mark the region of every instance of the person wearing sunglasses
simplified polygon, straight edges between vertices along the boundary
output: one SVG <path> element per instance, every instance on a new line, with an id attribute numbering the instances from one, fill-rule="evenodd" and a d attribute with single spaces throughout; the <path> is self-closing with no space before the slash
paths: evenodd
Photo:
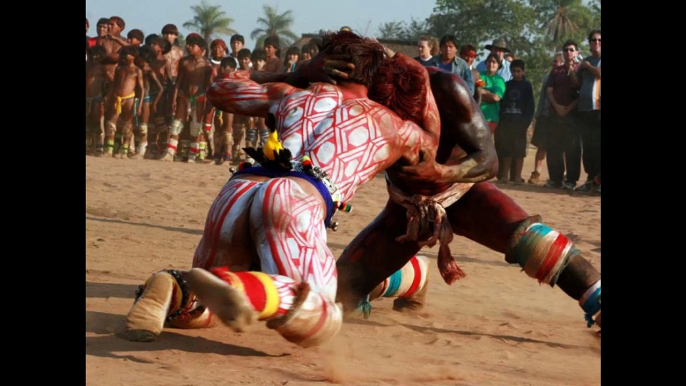
<path id="1" fill-rule="evenodd" d="M 579 90 L 579 127 L 582 139 L 584 169 L 588 174 L 586 182 L 574 190 L 588 193 L 592 190 L 600 194 L 601 188 L 598 177 L 600 174 L 601 138 L 601 29 L 590 31 L 588 38 L 591 54 L 580 63 L 577 71 L 570 73 L 570 80 L 573 87 Z"/>
<path id="2" fill-rule="evenodd" d="M 569 75 L 577 70 L 578 62 L 578 43 L 568 40 L 563 45 L 562 49 L 564 64 L 553 68 L 546 83 L 546 93 L 551 105 L 549 112 L 549 130 L 546 147 L 547 151 L 547 163 L 550 180 L 546 183 L 547 187 L 561 188 L 573 191 L 580 176 L 581 162 L 581 151 L 580 136 L 576 127 L 576 119 L 577 107 L 579 102 L 577 90 L 573 88 Z M 563 177 L 566 169 L 566 180 L 563 184 Z"/>

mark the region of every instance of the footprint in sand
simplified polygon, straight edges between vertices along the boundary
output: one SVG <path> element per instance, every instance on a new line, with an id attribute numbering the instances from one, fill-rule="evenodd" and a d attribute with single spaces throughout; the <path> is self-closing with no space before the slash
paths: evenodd
<path id="1" fill-rule="evenodd" d="M 573 242 L 578 243 L 582 238 L 578 235 L 577 235 L 572 232 L 565 235 L 567 238 Z"/>

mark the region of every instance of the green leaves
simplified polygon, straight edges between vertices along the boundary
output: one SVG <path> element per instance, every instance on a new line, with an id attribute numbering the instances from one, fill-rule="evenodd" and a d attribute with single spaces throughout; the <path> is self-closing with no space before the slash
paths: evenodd
<path id="1" fill-rule="evenodd" d="M 186 22 L 182 25 L 186 28 L 197 31 L 209 44 L 215 35 L 231 35 L 237 32 L 230 27 L 234 20 L 226 16 L 225 12 L 220 10 L 222 6 L 216 5 L 209 5 L 202 1 L 200 5 L 195 5 L 190 7 L 194 14 L 193 19 Z"/>
<path id="2" fill-rule="evenodd" d="M 299 38 L 290 28 L 294 22 L 294 18 L 291 10 L 279 14 L 277 9 L 264 4 L 263 8 L 265 13 L 265 17 L 261 17 L 257 19 L 257 23 L 260 27 L 253 30 L 251 34 L 252 39 L 257 39 L 256 47 L 261 47 L 267 36 L 278 36 L 282 50 L 286 48 Z"/>
<path id="3" fill-rule="evenodd" d="M 404 22 L 393 22 L 385 23 L 379 27 L 380 38 L 415 40 L 423 32 L 438 38 L 450 34 L 456 37 L 458 45 L 471 44 L 475 46 L 479 54 L 479 60 L 483 60 L 488 52 L 484 46 L 499 38 L 504 39 L 514 55 L 526 62 L 526 78 L 532 82 L 537 98 L 542 78 L 550 71 L 553 54 L 560 50 L 564 41 L 571 39 L 578 43 L 583 56 L 588 56 L 587 34 L 593 29 L 600 28 L 600 0 L 591 0 L 585 3 L 581 0 L 436 0 L 436 5 L 431 15 L 424 21 L 413 21 L 413 25 L 419 28 L 413 29 Z"/>

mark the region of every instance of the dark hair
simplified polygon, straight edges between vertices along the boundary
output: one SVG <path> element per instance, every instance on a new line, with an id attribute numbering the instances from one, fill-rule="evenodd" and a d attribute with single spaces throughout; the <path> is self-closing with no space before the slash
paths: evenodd
<path id="1" fill-rule="evenodd" d="M 134 56 L 134 61 L 136 57 L 138 57 L 139 52 L 139 48 L 135 46 L 124 46 L 119 53 L 120 57 L 120 61 L 121 63 L 125 63 L 126 57 L 128 55 L 130 55 Z"/>
<path id="2" fill-rule="evenodd" d="M 89 48 L 89 55 L 92 60 L 96 60 L 101 59 L 107 55 L 107 53 L 104 47 L 100 45 L 96 45 L 94 46 Z"/>
<path id="3" fill-rule="evenodd" d="M 86 25 L 89 26 L 89 21 L 87 17 L 86 18 Z"/>
<path id="4" fill-rule="evenodd" d="M 524 72 L 525 68 L 525 63 L 523 60 L 519 59 L 516 59 L 512 61 L 510 65 L 510 69 L 517 67 L 522 69 Z"/>
<path id="5" fill-rule="evenodd" d="M 111 21 L 107 18 L 100 18 L 97 23 L 96 26 L 97 29 L 97 26 L 104 24 L 106 25 L 110 23 L 108 22 Z"/>
<path id="6" fill-rule="evenodd" d="M 178 28 L 173 24 L 166 24 L 162 29 L 161 34 L 173 34 L 178 36 L 179 34 Z"/>
<path id="7" fill-rule="evenodd" d="M 145 64 L 149 64 L 149 62 L 146 56 L 147 55 L 138 55 L 134 60 L 134 65 L 135 65 L 142 70 L 146 69 L 145 68 Z"/>
<path id="8" fill-rule="evenodd" d="M 270 45 L 278 49 L 279 47 L 279 39 L 277 36 L 273 35 L 269 36 L 264 40 L 264 42 L 263 47 Z"/>
<path id="9" fill-rule="evenodd" d="M 287 50 L 285 55 L 286 57 L 286 58 L 290 55 L 296 55 L 300 56 L 301 54 L 301 50 L 296 46 L 290 46 Z"/>
<path id="10" fill-rule="evenodd" d="M 144 35 L 142 31 L 138 29 L 133 29 L 129 31 L 127 35 L 127 38 L 132 39 L 130 38 L 135 38 L 140 41 L 144 41 Z"/>
<path id="11" fill-rule="evenodd" d="M 238 65 L 237 59 L 231 56 L 227 56 L 221 60 L 220 65 L 221 67 L 225 67 L 227 66 L 233 69 L 236 69 Z"/>
<path id="12" fill-rule="evenodd" d="M 562 46 L 563 52 L 564 50 L 564 48 L 568 46 L 574 46 L 575 50 L 579 51 L 578 50 L 578 45 L 575 41 L 571 40 L 567 40 Z"/>
<path id="13" fill-rule="evenodd" d="M 266 61 L 266 53 L 261 49 L 256 49 L 252 52 L 251 57 L 251 61 L 255 62 L 258 60 L 262 60 Z"/>
<path id="14" fill-rule="evenodd" d="M 452 42 L 456 47 L 457 49 L 457 41 L 454 35 L 446 35 L 441 38 L 439 46 L 443 46 L 444 45 L 448 43 L 446 42 Z"/>
<path id="15" fill-rule="evenodd" d="M 499 58 L 499 56 L 493 53 L 490 53 L 486 58 L 484 61 L 484 65 L 490 58 L 493 58 L 498 64 L 498 69 L 499 71 L 502 67 L 502 63 Z"/>
<path id="16" fill-rule="evenodd" d="M 601 29 L 595 29 L 591 31 L 588 36 L 588 41 L 590 42 L 592 38 L 595 34 L 601 35 Z"/>
<path id="17" fill-rule="evenodd" d="M 154 60 L 156 56 L 150 47 L 146 45 L 139 48 L 138 56 L 143 58 L 145 62 L 150 63 Z"/>
<path id="18" fill-rule="evenodd" d="M 476 55 L 476 49 L 473 45 L 469 44 L 467 44 L 462 46 L 459 52 L 460 56 L 461 55 L 465 53 L 468 53 L 473 51 Z"/>
<path id="19" fill-rule="evenodd" d="M 240 60 L 247 57 L 249 58 L 251 56 L 251 52 L 249 49 L 245 48 L 244 48 L 240 50 L 239 51 L 237 54 L 237 58 Z"/>
<path id="20" fill-rule="evenodd" d="M 121 30 L 124 30 L 125 28 L 125 24 L 124 20 L 120 17 L 116 16 L 113 16 L 109 18 L 109 22 L 113 22 L 119 26 Z"/>
<path id="21" fill-rule="evenodd" d="M 203 37 L 197 34 L 190 34 L 188 38 L 186 40 L 186 45 L 197 45 L 203 49 L 207 51 L 207 43 Z"/>
<path id="22" fill-rule="evenodd" d="M 313 37 L 307 44 L 307 49 L 312 57 L 316 56 L 318 53 L 322 43 L 322 39 L 318 37 Z"/>
<path id="23" fill-rule="evenodd" d="M 230 41 L 231 45 L 234 41 L 238 41 L 242 43 L 243 44 L 245 44 L 245 41 L 243 36 L 237 33 L 238 34 L 234 34 L 231 38 Z"/>
<path id="24" fill-rule="evenodd" d="M 156 39 L 161 38 L 159 35 L 155 34 L 151 34 L 147 36 L 146 35 L 144 42 L 145 45 L 152 45 L 155 40 L 156 42 Z"/>
<path id="25" fill-rule="evenodd" d="M 162 49 L 162 54 L 165 55 L 170 52 L 172 48 L 172 44 L 167 40 L 161 37 L 159 37 L 153 42 L 156 42 Z"/>
<path id="26" fill-rule="evenodd" d="M 321 49 L 321 51 L 333 59 L 340 58 L 345 58 L 352 61 L 356 68 L 349 75 L 348 81 L 362 84 L 368 87 L 370 87 L 379 68 L 384 63 L 384 49 L 382 45 L 376 41 L 370 39 L 366 39 L 350 31 L 340 31 L 338 32 L 328 33 L 324 38 Z"/>

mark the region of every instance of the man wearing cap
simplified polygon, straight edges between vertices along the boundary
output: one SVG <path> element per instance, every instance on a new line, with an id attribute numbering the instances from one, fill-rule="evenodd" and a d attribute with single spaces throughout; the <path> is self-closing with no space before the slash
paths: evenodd
<path id="1" fill-rule="evenodd" d="M 497 73 L 503 77 L 506 82 L 512 79 L 512 76 L 510 70 L 510 62 L 505 59 L 505 52 L 510 53 L 511 52 L 507 47 L 506 42 L 502 39 L 497 39 L 493 41 L 493 44 L 487 45 L 484 47 L 492 53 L 497 55 L 501 63 L 501 68 Z M 480 72 L 486 72 L 485 60 L 480 62 L 477 66 L 477 70 Z"/>

